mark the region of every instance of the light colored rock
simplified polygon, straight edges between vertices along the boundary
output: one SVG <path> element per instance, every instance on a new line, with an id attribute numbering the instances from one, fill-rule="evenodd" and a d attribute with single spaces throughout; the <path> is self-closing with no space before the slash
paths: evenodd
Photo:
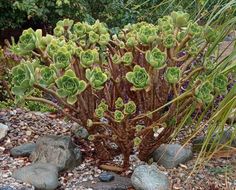
<path id="1" fill-rule="evenodd" d="M 12 177 L 13 177 L 18 180 L 28 183 L 34 186 L 38 189 L 45 190 L 52 190 L 56 189 L 59 184 L 58 179 L 58 170 L 56 166 L 50 164 L 42 163 L 35 163 L 16 170 L 15 172 L 14 170 Z"/>
<path id="2" fill-rule="evenodd" d="M 10 155 L 14 157 L 18 157 L 22 156 L 22 157 L 26 156 L 30 156 L 31 153 L 35 150 L 36 144 L 34 143 L 28 143 L 26 144 L 25 144 L 15 147 L 10 150 Z"/>
<path id="3" fill-rule="evenodd" d="M 4 137 L 5 139 L 5 135 L 6 136 L 9 129 L 9 127 L 8 126 L 1 123 L 0 124 L 0 139 L 1 141 Z"/>
<path id="4" fill-rule="evenodd" d="M 180 164 L 182 164 L 191 159 L 193 154 L 192 155 L 192 150 L 190 149 L 185 148 L 178 144 L 169 144 L 164 145 L 163 143 L 158 149 L 154 151 L 153 156 L 153 160 L 166 168 L 172 168 L 176 167 Z"/>
<path id="5" fill-rule="evenodd" d="M 136 168 L 135 169 L 131 177 L 131 180 L 132 184 L 136 190 L 169 190 L 170 184 L 169 186 L 169 182 L 167 176 L 160 171 L 158 169 L 155 165 L 141 165 Z"/>
<path id="6" fill-rule="evenodd" d="M 38 139 L 36 143 L 36 147 L 35 149 L 30 156 L 30 160 L 33 162 L 50 163 L 57 166 L 59 170 L 60 171 L 73 168 L 74 167 L 78 165 L 82 162 L 82 155 L 79 148 L 76 147 L 72 142 L 70 137 L 68 136 L 60 136 L 48 135 Z"/>

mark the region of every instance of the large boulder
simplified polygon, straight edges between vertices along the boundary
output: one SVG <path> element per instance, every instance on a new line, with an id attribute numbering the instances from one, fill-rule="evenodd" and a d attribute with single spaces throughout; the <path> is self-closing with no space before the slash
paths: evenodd
<path id="1" fill-rule="evenodd" d="M 78 165 L 82 162 L 82 155 L 79 148 L 76 147 L 72 142 L 70 137 L 68 136 L 60 136 L 49 135 L 42 137 L 37 140 L 35 150 L 31 153 L 30 158 L 31 161 L 34 162 L 46 163 L 50 163 L 58 167 L 59 171 L 70 169 Z"/>
<path id="2" fill-rule="evenodd" d="M 36 163 L 32 164 L 16 170 L 15 172 L 14 170 L 12 177 L 13 177 L 18 180 L 28 183 L 36 187 L 36 189 L 47 190 L 52 190 L 56 189 L 59 184 L 58 179 L 58 168 L 55 166 L 51 164 L 43 163 Z"/>
<path id="3" fill-rule="evenodd" d="M 34 143 L 29 143 L 21 145 L 15 147 L 10 150 L 10 155 L 14 157 L 21 157 L 30 156 L 31 153 L 35 150 L 36 144 Z"/>
<path id="4" fill-rule="evenodd" d="M 167 176 L 160 171 L 158 169 L 155 165 L 141 165 L 136 168 L 135 169 L 131 177 L 131 180 L 132 184 L 136 190 L 168 190 L 170 189 L 170 185 Z"/>
<path id="5" fill-rule="evenodd" d="M 172 168 L 176 167 L 180 164 L 182 164 L 191 159 L 193 155 L 191 149 L 185 148 L 178 144 L 162 144 L 158 149 L 154 151 L 153 156 L 153 160 L 166 168 Z"/>
<path id="6" fill-rule="evenodd" d="M 0 142 L 4 137 L 5 139 L 5 135 L 6 136 L 9 129 L 9 127 L 8 126 L 1 123 L 0 124 Z"/>

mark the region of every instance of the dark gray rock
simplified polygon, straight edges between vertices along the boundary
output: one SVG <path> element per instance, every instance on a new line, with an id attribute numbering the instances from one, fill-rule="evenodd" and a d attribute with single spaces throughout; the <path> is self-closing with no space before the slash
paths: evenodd
<path id="1" fill-rule="evenodd" d="M 0 124 L 0 139 L 1 141 L 4 137 L 5 139 L 5 135 L 6 136 L 9 129 L 9 127 L 8 126 L 1 123 Z"/>
<path id="2" fill-rule="evenodd" d="M 112 173 L 106 172 L 104 172 L 100 174 L 98 178 L 99 178 L 100 181 L 105 182 L 109 182 L 113 180 L 114 180 L 114 175 Z"/>
<path id="3" fill-rule="evenodd" d="M 170 187 L 169 182 L 167 176 L 160 171 L 158 169 L 155 165 L 141 165 L 137 167 L 136 167 L 131 177 L 131 180 L 132 184 L 136 190 L 169 190 Z"/>
<path id="4" fill-rule="evenodd" d="M 89 134 L 87 130 L 88 129 L 86 129 L 83 127 L 77 124 L 75 124 L 74 126 L 73 124 L 72 131 L 75 135 L 75 136 L 79 138 L 86 139 L 88 138 Z"/>
<path id="5" fill-rule="evenodd" d="M 14 170 L 12 177 L 14 177 L 16 179 L 32 185 L 39 189 L 44 190 L 52 190 L 56 189 L 59 184 L 58 179 L 58 171 L 57 167 L 51 164 L 43 163 L 35 163 L 16 170 L 15 172 Z"/>
<path id="6" fill-rule="evenodd" d="M 236 137 L 232 138 L 234 136 L 235 136 L 236 131 L 235 131 L 236 129 L 232 128 L 225 130 L 222 132 L 217 133 L 217 132 L 212 135 L 211 139 L 208 144 L 207 149 L 208 151 L 214 141 L 218 143 L 219 144 L 225 144 L 229 141 L 231 141 L 231 143 L 229 145 L 233 147 L 236 147 Z M 197 151 L 196 152 L 201 150 L 203 144 L 206 137 L 205 136 L 201 136 L 196 138 L 192 140 L 193 146 L 193 151 Z"/>
<path id="7" fill-rule="evenodd" d="M 109 182 L 102 182 L 97 178 L 94 179 L 95 183 L 90 182 L 92 181 L 83 182 L 78 184 L 78 190 L 80 186 L 88 189 L 91 188 L 94 190 L 126 190 L 132 186 L 130 178 L 121 176 L 112 172 L 109 173 L 114 176 L 114 180 L 113 180 Z"/>
<path id="8" fill-rule="evenodd" d="M 14 157 L 21 157 L 30 156 L 31 153 L 35 150 L 36 144 L 34 143 L 29 143 L 25 144 L 15 147 L 10 150 L 10 155 Z"/>
<path id="9" fill-rule="evenodd" d="M 178 144 L 170 144 L 164 145 L 163 143 L 158 149 L 154 151 L 153 156 L 153 160 L 166 168 L 172 168 L 176 167 L 180 164 L 182 164 L 191 159 L 193 155 L 192 152 L 192 150 L 190 149 L 185 148 Z"/>
<path id="10" fill-rule="evenodd" d="M 82 162 L 82 155 L 80 149 L 75 146 L 72 142 L 70 137 L 68 136 L 60 136 L 48 135 L 43 137 L 42 137 L 37 140 L 35 149 L 30 156 L 30 160 L 33 162 L 46 163 L 50 163 L 58 167 L 59 171 L 70 169 L 78 165 Z"/>

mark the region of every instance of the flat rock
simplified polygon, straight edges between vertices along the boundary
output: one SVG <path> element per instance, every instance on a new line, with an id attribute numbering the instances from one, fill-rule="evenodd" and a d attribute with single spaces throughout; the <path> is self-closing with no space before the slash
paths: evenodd
<path id="1" fill-rule="evenodd" d="M 78 183 L 78 188 L 82 186 L 88 189 L 91 188 L 94 190 L 126 190 L 132 186 L 130 178 L 121 176 L 112 172 L 108 172 L 114 176 L 114 180 L 107 182 L 102 182 L 97 178 L 94 179 L 95 183 L 90 182 L 92 181 L 83 182 L 79 184 Z"/>
<path id="2" fill-rule="evenodd" d="M 67 169 L 71 169 L 74 167 L 79 165 L 82 161 L 82 155 L 80 149 L 75 146 L 72 142 L 70 137 L 68 136 L 62 136 L 46 135 L 46 136 L 39 138 L 36 143 L 36 147 L 35 150 L 31 153 L 30 158 L 31 161 L 37 163 L 50 163 L 58 167 L 59 171 L 62 171 Z"/>
<path id="3" fill-rule="evenodd" d="M 34 143 L 28 143 L 26 144 L 25 144 L 18 146 L 15 147 L 10 150 L 10 155 L 14 157 L 23 157 L 30 156 L 31 153 L 35 150 L 36 144 Z"/>
<path id="4" fill-rule="evenodd" d="M 8 126 L 1 123 L 0 124 L 0 139 L 1 141 L 4 137 L 5 139 L 5 135 L 6 136 L 9 129 L 9 127 Z"/>
<path id="5" fill-rule="evenodd" d="M 132 184 L 136 190 L 169 190 L 170 185 L 169 184 L 168 177 L 160 171 L 158 169 L 155 165 L 141 165 L 137 167 L 136 167 L 131 177 L 131 180 Z"/>
<path id="6" fill-rule="evenodd" d="M 57 167 L 51 164 L 43 163 L 35 163 L 33 164 L 32 164 L 16 170 L 15 172 L 14 170 L 12 177 L 14 177 L 16 179 L 32 185 L 39 189 L 44 190 L 52 190 L 56 189 L 59 184 L 58 179 L 58 171 Z"/>
<path id="7" fill-rule="evenodd" d="M 189 149 L 185 148 L 178 144 L 170 144 L 164 145 L 163 143 L 158 149 L 153 152 L 153 160 L 166 168 L 172 168 L 176 167 L 180 164 L 182 164 L 186 162 L 192 158 L 193 154 L 192 155 L 192 151 L 189 147 Z"/>

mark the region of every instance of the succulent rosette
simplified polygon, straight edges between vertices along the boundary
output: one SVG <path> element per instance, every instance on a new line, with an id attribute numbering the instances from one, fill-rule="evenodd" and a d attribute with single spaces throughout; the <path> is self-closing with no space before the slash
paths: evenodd
<path id="1" fill-rule="evenodd" d="M 146 61 L 152 66 L 157 69 L 160 69 L 166 66 L 165 61 L 166 61 L 166 57 L 165 53 L 161 52 L 158 48 L 154 47 L 156 48 L 151 49 L 153 50 L 148 50 L 145 55 Z"/>
<path id="2" fill-rule="evenodd" d="M 112 62 L 115 64 L 120 64 L 122 60 L 121 56 L 117 54 L 114 54 L 112 57 Z"/>
<path id="3" fill-rule="evenodd" d="M 133 60 L 133 56 L 132 52 L 126 52 L 122 57 L 122 61 L 124 64 L 124 65 L 128 66 L 126 65 L 131 65 Z"/>
<path id="4" fill-rule="evenodd" d="M 138 65 L 135 65 L 132 72 L 128 72 L 126 75 L 126 79 L 131 83 L 133 84 L 133 88 L 130 90 L 141 90 L 147 88 L 149 84 L 150 78 L 146 70 Z"/>
<path id="5" fill-rule="evenodd" d="M 98 21 L 100 20 L 96 20 L 96 21 L 92 27 L 93 31 L 94 31 L 99 34 L 101 35 L 102 34 L 107 34 L 108 32 L 108 30 L 105 24 L 101 22 Z"/>
<path id="6" fill-rule="evenodd" d="M 43 50 L 47 50 L 46 49 L 48 45 L 48 43 L 49 45 L 54 37 L 51 35 L 47 34 L 46 36 L 42 36 L 40 40 L 37 40 L 36 44 L 36 48 L 39 48 Z"/>
<path id="7" fill-rule="evenodd" d="M 145 125 L 143 125 L 139 124 L 135 126 L 135 130 L 136 132 L 140 132 L 141 130 L 145 128 Z"/>
<path id="8" fill-rule="evenodd" d="M 13 85 L 12 90 L 13 94 L 17 95 L 18 96 L 23 96 L 33 85 L 35 81 L 33 64 L 29 62 L 23 61 L 20 64 L 14 67 L 13 66 L 12 73 L 13 78 L 12 81 Z"/>
<path id="9" fill-rule="evenodd" d="M 108 109 L 108 105 L 107 105 L 105 100 L 103 98 L 100 103 L 100 104 L 96 107 L 101 108 L 105 111 L 109 110 Z"/>
<path id="10" fill-rule="evenodd" d="M 115 108 L 118 109 L 122 108 L 124 105 L 123 99 L 120 97 L 118 97 L 115 102 Z"/>
<path id="11" fill-rule="evenodd" d="M 63 19 L 65 20 L 61 20 L 57 22 L 56 26 L 60 26 L 64 28 L 66 30 L 70 30 L 74 22 L 73 20 L 67 19 Z"/>
<path id="12" fill-rule="evenodd" d="M 121 111 L 117 110 L 114 112 L 114 120 L 117 122 L 122 122 L 123 118 L 124 120 L 124 115 Z"/>
<path id="13" fill-rule="evenodd" d="M 100 67 L 96 67 L 91 70 L 92 69 L 86 69 L 86 77 L 90 84 L 94 89 L 99 90 L 103 89 L 104 85 L 104 83 L 108 80 L 108 76 L 107 73 L 103 72 Z"/>
<path id="14" fill-rule="evenodd" d="M 157 37 L 157 33 L 155 27 L 154 27 L 151 25 L 145 25 L 141 27 L 138 32 L 137 37 L 140 43 L 147 44 L 148 44 L 154 41 Z"/>
<path id="15" fill-rule="evenodd" d="M 54 69 L 50 67 L 44 66 L 46 67 L 42 67 L 40 70 L 40 75 L 39 84 L 44 87 L 48 87 L 49 86 L 53 83 L 54 83 L 55 80 L 57 76 L 56 77 L 56 73 L 55 69 Z"/>
<path id="16" fill-rule="evenodd" d="M 46 49 L 49 56 L 53 58 L 54 54 L 56 54 L 60 48 L 62 48 L 65 44 L 65 40 L 63 39 L 64 40 L 59 40 L 62 38 L 59 38 L 55 39 L 57 38 L 52 38 Z"/>
<path id="17" fill-rule="evenodd" d="M 58 37 L 59 37 L 63 35 L 64 35 L 65 30 L 63 26 L 56 26 L 53 31 L 53 34 Z"/>
<path id="18" fill-rule="evenodd" d="M 202 32 L 202 30 L 201 25 L 200 27 L 197 23 L 193 22 L 189 22 L 188 27 L 187 29 L 189 34 L 193 36 L 200 36 Z"/>
<path id="19" fill-rule="evenodd" d="M 214 77 L 213 81 L 213 85 L 217 92 L 222 93 L 227 92 L 228 78 L 223 74 L 218 74 Z"/>
<path id="20" fill-rule="evenodd" d="M 165 76 L 165 80 L 170 83 L 173 84 L 177 83 L 179 80 L 181 75 L 181 71 L 180 68 L 176 67 L 169 67 L 166 69 Z"/>
<path id="21" fill-rule="evenodd" d="M 171 14 L 171 16 L 173 20 L 175 26 L 179 27 L 183 27 L 187 26 L 190 16 L 188 13 L 185 13 L 181 11 L 173 11 Z"/>
<path id="22" fill-rule="evenodd" d="M 170 34 L 166 35 L 163 39 L 163 45 L 167 48 L 171 48 L 175 46 L 176 44 L 176 40 L 173 34 Z"/>
<path id="23" fill-rule="evenodd" d="M 80 64 L 84 67 L 86 68 L 91 66 L 96 62 L 98 61 L 99 57 L 99 55 L 96 49 L 87 49 L 89 50 L 81 51 L 80 54 Z"/>
<path id="24" fill-rule="evenodd" d="M 167 22 L 163 23 L 160 27 L 163 34 L 172 34 L 174 32 L 174 28 L 173 24 L 169 23 L 170 22 Z"/>
<path id="25" fill-rule="evenodd" d="M 19 50 L 19 54 L 27 54 L 31 53 L 31 51 L 35 49 L 36 45 L 36 38 L 35 31 L 31 28 L 28 29 L 23 31 L 22 35 L 20 36 L 18 44 Z"/>
<path id="26" fill-rule="evenodd" d="M 98 34 L 93 31 L 91 31 L 88 33 L 89 37 L 89 42 L 93 44 L 97 43 L 98 42 L 100 38 Z"/>
<path id="27" fill-rule="evenodd" d="M 104 117 L 105 110 L 101 107 L 99 107 L 95 109 L 95 113 L 96 117 L 100 119 Z"/>
<path id="28" fill-rule="evenodd" d="M 105 33 L 107 34 L 102 34 L 100 35 L 98 43 L 102 46 L 103 46 L 107 45 L 110 40 L 110 36 L 109 33 Z"/>
<path id="29" fill-rule="evenodd" d="M 196 88 L 195 93 L 196 98 L 201 102 L 208 103 L 212 102 L 213 98 L 213 95 L 211 94 L 213 90 L 213 85 L 208 81 L 206 81 Z"/>
<path id="30" fill-rule="evenodd" d="M 138 42 L 135 37 L 132 36 L 128 38 L 126 42 L 126 45 L 129 47 L 133 47 L 139 44 L 138 43 Z"/>
<path id="31" fill-rule="evenodd" d="M 188 48 L 187 50 L 190 55 L 192 56 L 196 56 L 197 55 L 199 51 L 199 46 L 198 48 L 197 44 L 191 44 Z"/>
<path id="32" fill-rule="evenodd" d="M 203 32 L 204 36 L 204 38 L 205 38 L 207 42 L 211 43 L 214 42 L 219 34 L 218 32 L 209 26 L 205 28 Z"/>
<path id="33" fill-rule="evenodd" d="M 60 69 L 64 69 L 68 67 L 70 65 L 71 59 L 71 53 L 64 47 L 60 48 L 54 55 L 53 58 L 56 68 Z"/>
<path id="34" fill-rule="evenodd" d="M 60 97 L 67 98 L 67 102 L 70 104 L 74 104 L 77 100 L 77 95 L 81 93 L 85 90 L 86 86 L 86 82 L 77 78 L 75 74 L 72 70 L 67 70 L 64 75 L 56 80 L 56 84 L 58 88 L 57 93 Z"/>
<path id="35" fill-rule="evenodd" d="M 80 39 L 81 39 L 85 37 L 86 35 L 86 31 L 87 33 L 86 29 L 86 25 L 84 23 L 78 22 L 74 24 L 72 30 L 73 30 L 73 34 L 75 34 L 79 40 Z"/>
<path id="36" fill-rule="evenodd" d="M 134 114 L 136 111 L 136 105 L 134 101 L 127 101 L 129 102 L 125 104 L 124 107 L 124 112 L 123 110 L 124 114 L 129 115 Z"/>

